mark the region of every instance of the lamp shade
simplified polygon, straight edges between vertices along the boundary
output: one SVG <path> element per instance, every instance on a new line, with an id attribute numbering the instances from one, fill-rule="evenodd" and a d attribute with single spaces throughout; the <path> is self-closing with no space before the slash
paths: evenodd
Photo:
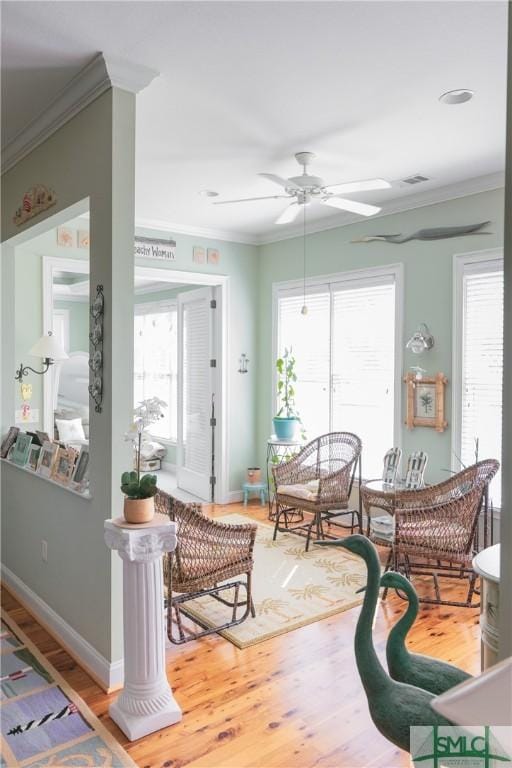
<path id="1" fill-rule="evenodd" d="M 56 361 L 68 359 L 68 356 L 61 344 L 51 332 L 47 335 L 43 335 L 29 351 L 30 356 L 39 357 L 45 359 L 50 359 Z"/>

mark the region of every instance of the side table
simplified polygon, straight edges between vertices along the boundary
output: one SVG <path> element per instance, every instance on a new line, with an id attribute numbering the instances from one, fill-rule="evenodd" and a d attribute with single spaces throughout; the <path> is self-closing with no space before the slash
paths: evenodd
<path id="1" fill-rule="evenodd" d="M 266 503 L 268 492 L 268 487 L 267 483 L 262 482 L 258 483 L 247 483 L 249 482 L 243 484 L 242 488 L 243 494 L 243 502 L 244 506 L 247 506 L 249 495 L 251 493 L 255 493 L 259 494 L 262 507 Z"/>
<path id="2" fill-rule="evenodd" d="M 288 440 L 277 438 L 274 434 L 267 440 L 267 459 L 266 463 L 269 513 L 268 516 L 270 520 L 275 520 L 275 513 L 274 509 L 275 505 L 276 490 L 273 486 L 272 467 L 285 461 L 298 453 L 303 446 L 303 441 L 299 439 Z"/>
<path id="3" fill-rule="evenodd" d="M 174 551 L 176 544 L 176 526 L 166 515 L 156 514 L 150 523 L 136 525 L 127 523 L 123 518 L 104 521 L 104 540 L 110 549 L 117 550 L 123 562 L 123 612 L 125 685 L 118 698 L 110 705 L 109 712 L 111 717 L 131 741 L 180 721 L 182 716 L 181 710 L 174 698 L 166 676 L 165 663 L 165 641 L 162 557 L 164 553 Z"/>

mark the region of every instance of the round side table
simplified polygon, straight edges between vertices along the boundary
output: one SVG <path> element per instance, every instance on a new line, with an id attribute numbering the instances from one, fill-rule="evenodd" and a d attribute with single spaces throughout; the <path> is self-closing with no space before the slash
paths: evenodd
<path id="1" fill-rule="evenodd" d="M 480 577 L 481 583 L 480 618 L 481 640 L 481 666 L 483 671 L 498 662 L 499 632 L 499 590 L 500 568 L 500 545 L 496 544 L 481 551 L 473 558 L 473 568 Z"/>
<path id="2" fill-rule="evenodd" d="M 286 440 L 278 438 L 273 434 L 267 441 L 267 458 L 266 465 L 267 475 L 268 497 L 269 512 L 268 516 L 270 520 L 275 520 L 275 502 L 276 490 L 273 484 L 273 480 L 271 467 L 284 462 L 299 453 L 304 444 L 302 440 Z"/>

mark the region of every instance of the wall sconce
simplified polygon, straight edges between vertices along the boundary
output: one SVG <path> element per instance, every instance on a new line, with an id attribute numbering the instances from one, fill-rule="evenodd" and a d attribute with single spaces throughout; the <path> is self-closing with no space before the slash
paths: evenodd
<path id="1" fill-rule="evenodd" d="M 421 323 L 416 331 L 406 344 L 406 348 L 411 350 L 415 354 L 420 354 L 427 350 L 432 348 L 434 344 L 434 338 L 425 323 Z"/>
<path id="2" fill-rule="evenodd" d="M 248 373 L 247 364 L 249 360 L 245 353 L 242 353 L 239 359 L 239 367 L 238 372 L 242 374 Z"/>
<path id="3" fill-rule="evenodd" d="M 68 359 L 68 356 L 62 346 L 50 331 L 47 335 L 43 335 L 29 351 L 29 355 L 43 358 L 44 370 L 38 371 L 29 366 L 25 366 L 21 363 L 19 368 L 16 372 L 15 380 L 22 383 L 23 379 L 30 371 L 39 375 L 44 375 L 49 369 L 51 365 L 60 360 Z"/>

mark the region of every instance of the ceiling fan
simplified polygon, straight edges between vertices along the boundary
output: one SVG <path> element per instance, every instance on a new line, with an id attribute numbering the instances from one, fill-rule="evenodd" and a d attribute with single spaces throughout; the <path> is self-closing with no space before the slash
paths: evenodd
<path id="1" fill-rule="evenodd" d="M 381 179 L 374 179 L 348 182 L 339 184 L 325 185 L 322 178 L 308 174 L 308 167 L 316 156 L 313 152 L 303 152 L 295 153 L 295 158 L 303 170 L 301 175 L 286 179 L 271 173 L 263 173 L 257 174 L 283 187 L 286 194 L 221 201 L 216 201 L 212 204 L 219 205 L 270 199 L 289 199 L 294 201 L 280 215 L 274 223 L 279 224 L 291 223 L 299 213 L 301 206 L 316 202 L 335 208 L 364 216 L 373 216 L 382 209 L 377 206 L 351 200 L 341 196 L 348 193 L 384 189 L 391 187 L 388 181 Z"/>

